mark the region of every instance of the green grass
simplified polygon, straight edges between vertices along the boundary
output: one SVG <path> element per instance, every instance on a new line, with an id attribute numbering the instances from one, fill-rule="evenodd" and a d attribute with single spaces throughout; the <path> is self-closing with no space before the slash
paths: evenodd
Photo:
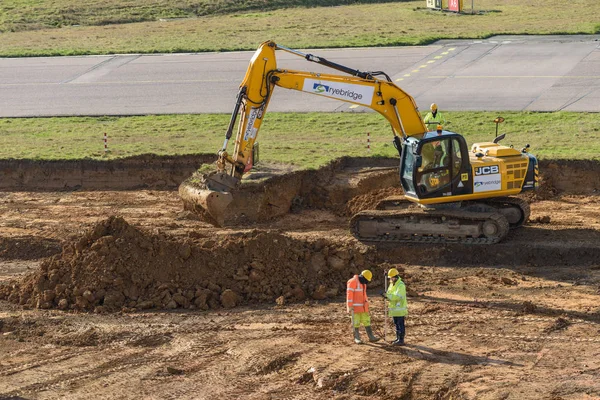
<path id="1" fill-rule="evenodd" d="M 191 18 L 202 16 L 232 14 L 243 12 L 260 11 L 267 11 L 285 8 L 301 7 L 305 8 L 338 6 L 343 5 L 393 2 L 393 0 L 243 0 L 195 0 L 180 0 L 176 2 L 169 0 L 77 0 L 54 0 L 50 1 L 30 0 L 4 0 L 0 5 L 0 32 L 9 32 L 56 28 L 75 25 L 86 26 L 92 26 L 154 21 L 162 19 Z"/>
<path id="2" fill-rule="evenodd" d="M 222 144 L 229 117 L 223 113 L 202 115 L 177 115 L 122 117 L 74 117 L 25 119 L 13 118 L 0 119 L 0 159 L 34 159 L 38 160 L 79 159 L 113 159 L 150 153 L 160 155 L 197 154 L 215 154 Z M 347 156 L 393 157 L 397 154 L 391 142 L 390 128 L 384 118 L 374 113 L 271 113 L 266 115 L 259 137 L 261 161 L 291 164 L 303 168 L 317 168 L 336 158 Z M 492 140 L 495 135 L 495 126 L 492 121 L 498 114 L 507 119 L 500 127 L 499 133 L 507 133 L 507 137 L 502 143 L 519 149 L 529 142 L 532 153 L 544 159 L 600 159 L 598 114 L 565 112 L 545 113 L 517 112 L 494 113 L 490 112 L 446 112 L 447 129 L 463 134 L 469 143 Z M 109 154 L 104 156 L 103 133 L 108 133 Z M 366 150 L 367 131 L 371 134 L 371 153 Z"/>
<path id="3" fill-rule="evenodd" d="M 164 0 L 83 0 L 76 2 L 69 0 L 5 0 L 0 3 L 0 56 L 64 55 L 87 54 L 177 52 L 252 50 L 268 38 L 292 48 L 387 46 L 426 44 L 440 38 L 484 38 L 496 34 L 587 34 L 600 33 L 600 9 L 596 0 L 479 0 L 475 1 L 476 9 L 484 12 L 474 15 L 457 15 L 424 9 L 425 0 L 395 2 L 335 0 L 279 0 L 275 1 L 255 0 L 236 1 L 230 0 L 182 0 L 175 2 Z"/>

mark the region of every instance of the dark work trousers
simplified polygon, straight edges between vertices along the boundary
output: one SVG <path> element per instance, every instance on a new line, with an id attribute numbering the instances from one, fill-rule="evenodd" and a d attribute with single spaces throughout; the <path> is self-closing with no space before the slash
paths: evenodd
<path id="1" fill-rule="evenodd" d="M 404 338 L 405 334 L 405 317 L 400 317 L 394 316 L 393 319 L 396 329 L 396 333 L 398 337 Z"/>

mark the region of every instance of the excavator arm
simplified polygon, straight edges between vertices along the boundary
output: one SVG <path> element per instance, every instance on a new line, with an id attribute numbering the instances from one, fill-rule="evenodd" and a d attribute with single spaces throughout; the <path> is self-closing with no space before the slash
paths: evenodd
<path id="1" fill-rule="evenodd" d="M 233 185 L 250 169 L 252 148 L 256 140 L 269 102 L 275 86 L 305 92 L 371 108 L 379 113 L 389 121 L 394 135 L 403 138 L 414 136 L 422 136 L 427 130 L 422 120 L 415 102 L 412 97 L 397 86 L 383 73 L 363 72 L 346 67 L 315 56 L 279 46 L 270 40 L 261 45 L 252 58 L 239 90 L 236 103 L 223 146 L 219 153 L 218 168 L 227 171 Z M 282 69 L 277 68 L 275 50 L 279 49 L 290 52 L 306 59 L 351 75 L 346 76 Z M 227 153 L 227 146 L 233 132 L 238 115 L 240 116 L 234 148 L 232 155 Z M 385 75 L 387 79 L 383 80 L 376 78 L 376 74 Z"/>
<path id="2" fill-rule="evenodd" d="M 244 175 L 252 166 L 252 151 L 274 89 L 278 87 L 305 92 L 371 108 L 381 114 L 390 123 L 396 144 L 400 145 L 409 137 L 422 137 L 427 131 L 413 98 L 392 82 L 384 72 L 364 72 L 341 65 L 311 54 L 307 54 L 278 45 L 270 40 L 261 44 L 251 59 L 244 78 L 240 86 L 235 105 L 223 145 L 218 154 L 217 171 L 205 177 L 204 182 L 205 190 L 199 194 L 199 202 L 215 220 L 219 222 L 219 216 L 232 200 L 231 191 L 235 189 Z M 278 68 L 275 51 L 282 50 L 346 74 L 341 75 L 290 70 Z M 228 154 L 227 148 L 234 130 L 239 116 L 233 152 Z"/>

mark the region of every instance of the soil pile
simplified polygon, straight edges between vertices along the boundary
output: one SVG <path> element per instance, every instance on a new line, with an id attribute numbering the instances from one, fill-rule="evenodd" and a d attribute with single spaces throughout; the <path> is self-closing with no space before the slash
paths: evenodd
<path id="1" fill-rule="evenodd" d="M 400 196 L 404 194 L 401 188 L 395 187 L 390 188 L 375 190 L 362 195 L 356 196 L 346 203 L 345 211 L 345 215 L 350 216 L 362 211 L 376 209 L 379 202 L 389 197 Z"/>
<path id="2" fill-rule="evenodd" d="M 344 243 L 320 239 L 307 241 L 291 238 L 275 231 L 255 231 L 223 237 L 174 239 L 158 232 L 150 233 L 131 226 L 121 217 L 111 217 L 92 228 L 77 241 L 64 246 L 62 253 L 45 260 L 38 270 L 19 281 L 0 288 L 0 297 L 29 307 L 105 311 L 158 308 L 167 309 L 181 308 L 202 309 L 230 308 L 240 304 L 263 302 L 272 302 L 281 297 L 290 301 L 301 301 L 307 298 L 320 300 L 336 296 L 344 291 L 347 279 L 364 268 L 370 268 L 375 276 L 381 275 L 381 266 L 375 265 L 375 251 L 350 240 Z"/>

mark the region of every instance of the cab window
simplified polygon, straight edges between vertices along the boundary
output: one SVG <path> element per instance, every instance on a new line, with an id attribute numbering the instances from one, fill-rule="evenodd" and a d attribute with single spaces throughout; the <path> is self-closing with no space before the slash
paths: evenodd
<path id="1" fill-rule="evenodd" d="M 450 184 L 452 180 L 459 172 L 462 160 L 461 160 L 459 143 L 456 139 L 439 137 L 439 140 L 430 141 L 424 144 L 421 148 L 422 163 L 416 174 L 416 182 L 420 196 L 436 191 Z"/>

